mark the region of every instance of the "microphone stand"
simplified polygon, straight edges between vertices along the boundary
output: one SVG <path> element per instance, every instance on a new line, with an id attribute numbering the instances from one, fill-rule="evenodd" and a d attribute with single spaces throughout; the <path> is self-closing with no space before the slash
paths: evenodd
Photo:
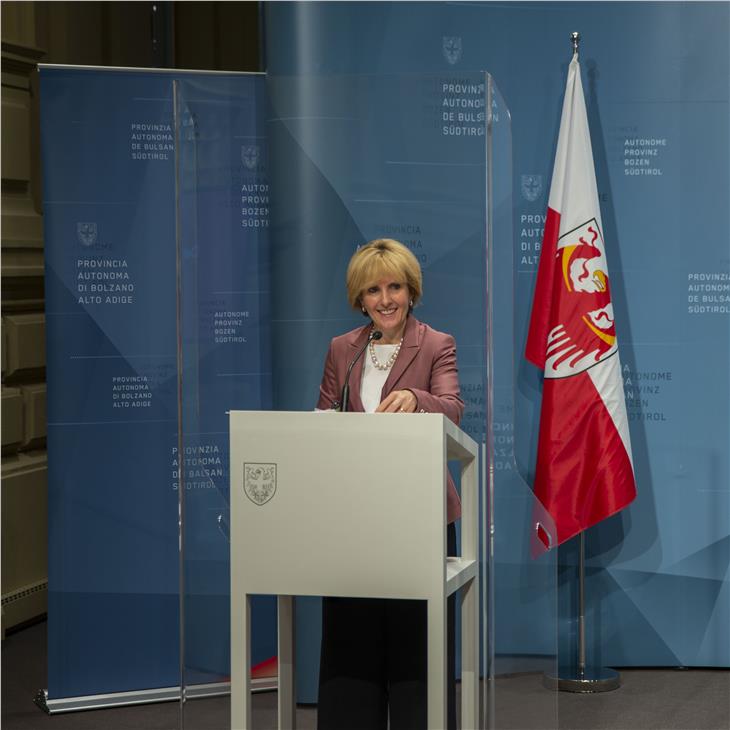
<path id="1" fill-rule="evenodd" d="M 348 408 L 349 392 L 349 380 L 351 372 L 355 364 L 359 359 L 370 344 L 371 341 L 381 339 L 383 335 L 379 330 L 372 330 L 369 335 L 366 342 L 356 355 L 350 364 L 347 371 L 344 385 L 342 391 L 340 403 L 340 412 L 347 412 Z"/>

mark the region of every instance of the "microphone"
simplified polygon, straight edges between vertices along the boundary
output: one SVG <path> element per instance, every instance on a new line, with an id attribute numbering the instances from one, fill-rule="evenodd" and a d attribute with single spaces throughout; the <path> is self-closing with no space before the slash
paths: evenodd
<path id="1" fill-rule="evenodd" d="M 355 364 L 369 345 L 371 341 L 382 339 L 382 331 L 374 330 L 370 332 L 370 333 L 365 344 L 359 351 L 351 362 L 348 368 L 342 392 L 340 404 L 340 412 L 346 412 L 348 408 L 349 392 L 349 380 L 351 372 Z"/>

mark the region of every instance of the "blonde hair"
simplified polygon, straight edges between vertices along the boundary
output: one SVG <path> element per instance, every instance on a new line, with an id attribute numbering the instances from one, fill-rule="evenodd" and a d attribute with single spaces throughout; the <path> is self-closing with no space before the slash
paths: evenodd
<path id="1" fill-rule="evenodd" d="M 361 308 L 361 297 L 365 289 L 388 276 L 407 284 L 413 305 L 417 303 L 422 294 L 422 273 L 418 261 L 412 252 L 403 244 L 393 239 L 375 239 L 358 248 L 352 257 L 347 268 L 346 281 L 348 300 L 353 309 Z"/>

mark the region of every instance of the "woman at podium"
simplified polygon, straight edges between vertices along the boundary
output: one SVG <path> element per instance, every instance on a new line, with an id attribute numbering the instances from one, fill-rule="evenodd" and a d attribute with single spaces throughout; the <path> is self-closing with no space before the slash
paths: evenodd
<path id="1" fill-rule="evenodd" d="M 422 273 L 418 261 L 406 246 L 391 239 L 376 239 L 359 248 L 349 263 L 346 276 L 348 303 L 369 319 L 366 325 L 334 338 L 327 353 L 317 407 L 321 409 L 393 413 L 442 413 L 458 425 L 465 407 L 460 396 L 454 338 L 418 321 L 411 312 L 422 296 Z M 426 605 L 424 601 L 334 598 L 323 599 L 323 625 L 318 710 L 318 730 L 387 730 L 389 717 L 391 730 L 424 730 L 426 726 L 426 684 L 427 676 Z M 448 607 L 448 728 L 455 728 L 454 631 L 454 600 L 451 596 Z M 450 476 L 447 488 L 448 554 L 456 553 L 455 521 L 460 515 L 460 501 Z M 373 460 L 373 480 L 387 464 L 378 464 L 377 454 L 367 454 Z"/>

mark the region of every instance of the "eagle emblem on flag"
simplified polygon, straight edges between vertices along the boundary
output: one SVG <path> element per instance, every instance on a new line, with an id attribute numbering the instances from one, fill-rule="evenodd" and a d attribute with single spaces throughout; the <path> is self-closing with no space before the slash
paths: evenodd
<path id="1" fill-rule="evenodd" d="M 560 237 L 557 244 L 555 275 L 559 280 L 556 285 L 559 295 L 552 313 L 554 318 L 547 342 L 545 377 L 564 377 L 581 372 L 613 354 L 617 348 L 615 327 L 608 272 L 603 242 L 598 223 L 594 218 Z"/>

